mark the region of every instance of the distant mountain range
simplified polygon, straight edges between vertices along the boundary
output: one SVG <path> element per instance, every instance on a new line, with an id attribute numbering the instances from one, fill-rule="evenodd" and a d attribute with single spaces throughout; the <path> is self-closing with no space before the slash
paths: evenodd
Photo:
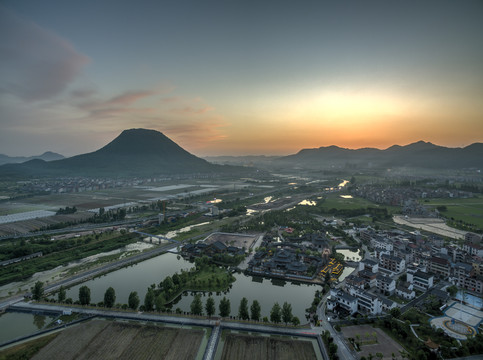
<path id="1" fill-rule="evenodd" d="M 41 155 L 32 156 L 28 157 L 12 157 L 2 154 L 0 154 L 0 165 L 11 163 L 21 163 L 32 160 L 37 159 L 43 160 L 46 161 L 52 161 L 57 160 L 64 159 L 64 156 L 60 155 L 60 154 L 48 151 L 49 152 L 46 152 Z"/>
<path id="2" fill-rule="evenodd" d="M 17 177 L 28 176 L 98 176 L 109 177 L 146 176 L 167 174 L 224 172 L 230 170 L 235 171 L 239 168 L 212 164 L 189 153 L 160 132 L 154 130 L 138 129 L 131 129 L 124 131 L 110 143 L 97 151 L 60 160 L 47 162 L 39 159 L 31 160 L 21 164 L 9 164 L 0 166 L 0 176 L 13 176 Z"/>
<path id="3" fill-rule="evenodd" d="M 47 153 L 28 161 L 17 164 L 7 164 L 0 166 L 0 177 L 58 176 L 141 177 L 156 175 L 199 173 L 238 173 L 247 171 L 246 166 L 258 167 L 262 169 L 275 169 L 286 168 L 315 170 L 337 168 L 369 168 L 378 169 L 403 167 L 437 169 L 483 168 L 483 143 L 475 143 L 463 148 L 448 148 L 421 141 L 405 146 L 394 145 L 387 149 L 364 148 L 355 150 L 332 146 L 301 150 L 296 154 L 281 157 L 265 156 L 225 157 L 209 157 L 212 161 L 228 165 L 213 164 L 188 152 L 160 132 L 154 130 L 138 129 L 131 129 L 124 131 L 109 144 L 94 152 L 57 160 L 58 154 Z M 244 165 L 244 168 L 232 165 Z"/>
<path id="4" fill-rule="evenodd" d="M 463 148 L 449 148 L 436 145 L 429 142 L 421 141 L 404 146 L 395 145 L 383 150 L 373 148 L 349 149 L 332 146 L 301 150 L 296 154 L 278 158 L 275 162 L 281 165 L 305 168 L 320 169 L 324 168 L 337 167 L 380 168 L 390 168 L 401 167 L 441 169 L 483 168 L 483 143 L 475 143 Z"/>

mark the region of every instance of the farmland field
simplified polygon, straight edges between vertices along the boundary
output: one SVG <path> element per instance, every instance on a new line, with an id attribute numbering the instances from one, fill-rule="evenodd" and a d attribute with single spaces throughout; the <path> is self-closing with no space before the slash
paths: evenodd
<path id="1" fill-rule="evenodd" d="M 223 360 L 240 360 L 244 359 L 257 360 L 281 360 L 304 359 L 318 359 L 311 340 L 294 340 L 286 338 L 275 338 L 263 336 L 254 336 L 246 334 L 242 334 L 228 333 L 225 338 L 221 358 Z"/>
<path id="2" fill-rule="evenodd" d="M 445 206 L 447 210 L 441 213 L 447 218 L 452 218 L 476 225 L 478 228 L 483 229 L 483 197 L 474 197 L 476 198 L 458 199 L 430 199 L 427 203 L 426 201 L 422 204 L 436 207 L 441 206 Z"/>
<path id="3" fill-rule="evenodd" d="M 388 212 L 395 212 L 400 211 L 398 207 L 386 205 L 380 205 L 359 197 L 343 198 L 341 197 L 341 193 L 333 193 L 328 195 L 320 204 L 321 207 L 329 209 L 334 208 L 340 210 L 351 210 L 355 209 L 371 207 L 376 208 L 387 208 Z"/>
<path id="4" fill-rule="evenodd" d="M 32 359 L 90 359 L 94 358 L 101 359 L 196 359 L 205 332 L 201 329 L 183 329 L 123 322 L 117 322 L 98 320 L 94 320 L 65 330 L 36 354 Z"/>

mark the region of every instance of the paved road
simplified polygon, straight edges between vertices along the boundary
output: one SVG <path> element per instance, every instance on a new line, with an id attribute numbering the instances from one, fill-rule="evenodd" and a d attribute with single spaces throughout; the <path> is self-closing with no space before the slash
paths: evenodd
<path id="1" fill-rule="evenodd" d="M 326 305 L 327 299 L 330 293 L 326 293 L 323 297 L 317 309 L 317 314 L 319 319 L 322 320 L 320 328 L 324 331 L 328 331 L 334 340 L 334 343 L 338 346 L 337 353 L 339 359 L 349 360 L 353 359 L 357 359 L 357 357 L 347 346 L 345 341 L 339 332 L 335 331 L 331 324 L 327 319 L 326 314 Z"/>

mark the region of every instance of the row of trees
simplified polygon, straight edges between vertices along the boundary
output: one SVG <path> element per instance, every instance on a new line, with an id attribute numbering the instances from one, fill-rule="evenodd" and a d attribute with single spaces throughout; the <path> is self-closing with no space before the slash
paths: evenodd
<path id="1" fill-rule="evenodd" d="M 270 312 L 270 322 L 277 323 L 283 322 L 286 324 L 291 323 L 296 326 L 300 324 L 300 320 L 292 314 L 292 305 L 286 302 L 281 306 L 277 301 L 273 306 Z M 247 297 L 242 297 L 238 310 L 238 318 L 245 320 L 250 320 L 269 322 L 267 317 L 261 318 L 261 307 L 258 301 L 254 300 L 249 309 Z M 207 316 L 213 316 L 216 311 L 215 300 L 209 295 L 203 310 L 203 306 L 200 294 L 196 294 L 190 306 L 191 313 L 195 315 L 203 315 L 205 311 Z M 153 287 L 150 287 L 146 293 L 142 310 L 147 311 L 152 311 L 155 307 L 158 311 L 162 308 L 156 304 L 157 300 Z M 104 294 L 104 302 L 100 305 L 110 308 L 114 307 L 116 303 L 116 294 L 114 288 L 109 287 Z M 91 301 L 91 292 L 89 287 L 85 285 L 79 288 L 79 298 L 78 303 L 81 305 L 89 305 Z M 218 309 L 220 317 L 228 317 L 231 313 L 231 304 L 229 299 L 224 297 L 220 301 Z M 140 303 L 140 299 L 136 291 L 132 291 L 129 296 L 127 307 L 133 310 L 137 310 Z M 40 300 L 43 296 L 43 283 L 38 280 L 33 289 L 33 299 Z M 66 299 L 66 292 L 65 287 L 61 286 L 58 293 L 58 302 L 72 303 L 72 299 Z"/>
<path id="2" fill-rule="evenodd" d="M 277 301 L 273 306 L 270 313 L 270 321 L 274 323 L 279 323 L 283 321 L 285 324 L 292 323 L 296 326 L 300 324 L 300 320 L 292 314 L 292 305 L 284 301 L 282 308 Z M 255 299 L 249 309 L 247 298 L 243 297 L 240 302 L 238 310 L 238 318 L 244 320 L 250 320 L 261 321 L 261 308 L 260 303 Z M 195 315 L 203 315 L 203 305 L 201 299 L 201 295 L 196 294 L 190 306 L 191 313 Z M 231 310 L 230 300 L 225 297 L 220 300 L 219 309 L 219 315 L 222 317 L 226 317 L 230 316 Z M 206 316 L 214 316 L 216 308 L 215 305 L 215 300 L 210 296 L 207 300 L 205 306 Z M 268 318 L 266 316 L 263 321 L 268 322 Z"/>

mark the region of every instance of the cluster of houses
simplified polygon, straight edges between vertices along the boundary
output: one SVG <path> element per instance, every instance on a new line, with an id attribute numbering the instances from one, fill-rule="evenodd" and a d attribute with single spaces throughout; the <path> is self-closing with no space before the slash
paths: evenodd
<path id="1" fill-rule="evenodd" d="M 323 259 L 321 256 L 307 255 L 305 246 L 291 243 L 265 243 L 265 247 L 255 253 L 255 254 L 248 264 L 247 271 L 253 274 L 271 277 L 292 278 L 303 280 L 311 280 L 315 278 L 327 259 Z"/>
<path id="2" fill-rule="evenodd" d="M 482 258 L 483 250 L 481 243 L 482 239 L 480 235 L 468 233 L 462 246 L 447 243 L 441 238 L 436 236 L 424 237 L 417 234 L 411 234 L 396 230 L 392 231 L 379 232 L 370 229 L 361 231 L 361 237 L 374 251 L 374 258 L 360 261 L 357 274 L 352 274 L 347 277 L 343 289 L 332 289 L 327 304 L 327 309 L 348 315 L 352 315 L 357 312 L 372 315 L 377 315 L 396 306 L 393 302 L 385 297 L 394 295 L 408 301 L 416 298 L 416 291 L 424 292 L 431 291 L 439 279 L 443 279 L 458 286 L 458 287 L 477 294 L 483 294 Z"/>
<path id="3" fill-rule="evenodd" d="M 189 243 L 184 245 L 181 249 L 181 256 L 189 258 L 205 256 L 212 257 L 216 255 L 232 255 L 230 256 L 245 255 L 245 249 L 233 246 L 228 246 L 223 243 L 219 241 L 215 241 L 214 243 L 208 244 L 204 242 L 201 242 L 193 244 Z"/>
<path id="4" fill-rule="evenodd" d="M 376 258 L 380 259 L 381 265 L 385 269 L 395 273 L 400 273 L 406 268 L 406 264 L 413 265 L 421 271 L 431 273 L 438 277 L 448 280 L 459 287 L 479 294 L 483 294 L 483 251 L 481 234 L 467 233 L 463 244 L 459 245 L 453 242 L 449 242 L 438 236 L 434 235 L 427 237 L 417 234 L 410 234 L 397 230 L 377 233 L 371 230 L 361 231 L 361 239 L 368 241 L 375 252 Z"/>
<path id="5" fill-rule="evenodd" d="M 438 198 L 463 198 L 474 197 L 473 193 L 455 189 L 450 189 L 450 190 L 442 188 L 435 189 L 422 187 L 399 187 L 376 185 L 360 185 L 353 189 L 353 194 L 377 203 L 396 206 L 404 206 L 406 201 L 413 199 Z"/>

